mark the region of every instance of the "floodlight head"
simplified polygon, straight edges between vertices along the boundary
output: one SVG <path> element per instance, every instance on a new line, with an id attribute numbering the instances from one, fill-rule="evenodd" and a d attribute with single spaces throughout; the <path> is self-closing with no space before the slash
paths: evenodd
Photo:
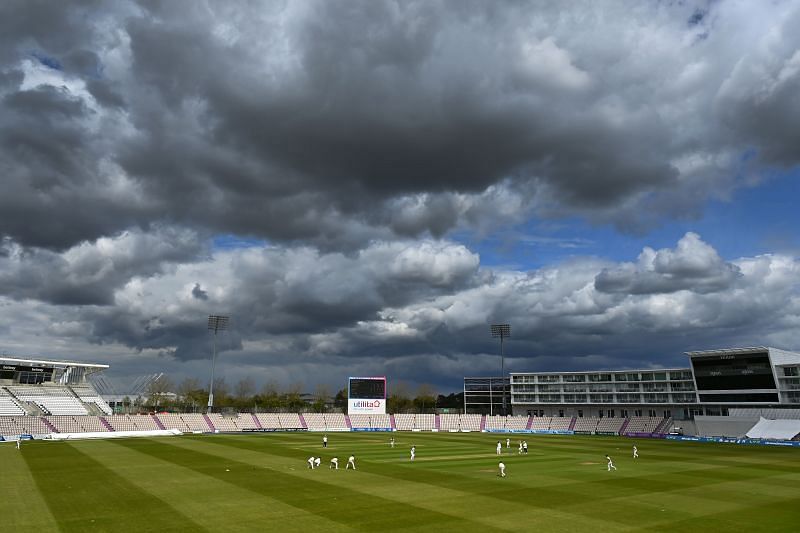
<path id="1" fill-rule="evenodd" d="M 495 338 L 499 337 L 502 338 L 510 338 L 510 324 L 492 324 L 490 327 L 492 337 Z"/>
<path id="2" fill-rule="evenodd" d="M 222 330 L 226 330 L 228 325 L 229 320 L 230 316 L 214 315 L 209 315 L 208 320 L 208 329 L 215 332 Z"/>

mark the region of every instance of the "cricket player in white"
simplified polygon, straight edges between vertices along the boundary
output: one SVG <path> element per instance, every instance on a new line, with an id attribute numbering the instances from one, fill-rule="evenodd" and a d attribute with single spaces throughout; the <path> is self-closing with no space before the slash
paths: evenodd
<path id="1" fill-rule="evenodd" d="M 518 450 L 518 454 L 522 454 L 523 452 L 523 445 L 521 441 L 520 440 Z"/>
<path id="2" fill-rule="evenodd" d="M 307 461 L 310 469 L 314 469 L 315 461 L 315 459 L 312 455 Z"/>
<path id="3" fill-rule="evenodd" d="M 338 470 L 338 459 L 337 457 L 333 457 L 330 462 L 329 470 L 330 469 L 334 469 Z"/>
<path id="4" fill-rule="evenodd" d="M 412 462 L 415 458 L 415 446 L 412 446 L 410 452 L 410 459 Z"/>
<path id="5" fill-rule="evenodd" d="M 346 467 L 346 469 L 349 469 L 352 465 L 352 467 L 355 471 L 356 467 L 354 461 L 355 459 L 353 455 L 351 455 L 350 457 L 349 455 L 348 461 Z"/>
<path id="6" fill-rule="evenodd" d="M 16 447 L 19 451 L 21 449 L 21 445 L 20 442 L 22 442 L 18 439 L 16 442 Z"/>
<path id="7" fill-rule="evenodd" d="M 501 455 L 502 453 L 502 448 L 501 441 L 499 441 L 497 442 L 496 451 L 497 455 Z"/>
<path id="8" fill-rule="evenodd" d="M 321 457 L 317 457 L 316 459 L 315 457 L 314 463 L 316 468 L 320 467 L 321 461 Z"/>
<path id="9" fill-rule="evenodd" d="M 636 445 L 634 445 L 633 448 L 633 458 L 637 458 L 639 457 L 638 453 L 638 449 Z"/>
<path id="10" fill-rule="evenodd" d="M 510 447 L 510 442 L 511 444 L 510 438 L 507 438 L 506 443 L 506 448 L 509 449 Z"/>
<path id="11" fill-rule="evenodd" d="M 612 467 L 616 472 L 617 468 L 614 465 L 612 460 L 610 456 L 606 454 L 606 458 L 608 462 L 607 465 L 608 472 L 609 471 L 611 471 Z"/>
<path id="12" fill-rule="evenodd" d="M 328 440 L 327 436 L 326 434 L 323 438 L 323 448 L 327 448 Z"/>
<path id="13" fill-rule="evenodd" d="M 393 448 L 395 447 L 395 440 L 393 436 L 390 439 L 390 447 Z"/>
<path id="14" fill-rule="evenodd" d="M 499 473 L 500 477 L 506 477 L 505 469 L 505 465 L 502 461 L 500 462 L 499 463 Z"/>

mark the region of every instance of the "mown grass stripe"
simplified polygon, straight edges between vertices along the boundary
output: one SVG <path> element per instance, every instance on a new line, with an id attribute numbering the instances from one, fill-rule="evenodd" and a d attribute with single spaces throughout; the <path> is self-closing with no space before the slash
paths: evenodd
<path id="1" fill-rule="evenodd" d="M 2 492 L 0 499 L 0 524 L 5 531 L 13 531 L 34 530 L 41 533 L 52 531 L 58 531 L 58 524 L 46 505 L 24 458 L 32 444 L 25 441 L 19 451 L 13 443 L 3 443 L 0 447 L 0 485 L 9 489 Z"/>
<path id="2" fill-rule="evenodd" d="M 237 472 L 229 472 L 224 481 L 151 456 L 130 448 L 119 446 L 107 441 L 93 441 L 84 444 L 91 447 L 92 456 L 142 489 L 170 502 L 181 509 L 197 522 L 214 531 L 243 532 L 262 530 L 267 526 L 285 533 L 304 533 L 309 531 L 348 532 L 353 529 L 312 514 L 303 512 L 276 499 L 241 488 L 232 483 L 232 479 L 238 476 Z M 154 446 L 160 445 L 162 439 L 156 439 L 151 442 Z"/>
<path id="3" fill-rule="evenodd" d="M 455 516 L 472 516 L 473 521 L 495 527 L 517 530 L 520 523 L 528 523 L 533 509 L 524 502 L 484 497 L 468 490 L 449 489 L 425 482 L 432 476 L 448 475 L 423 468 L 418 468 L 418 478 L 414 480 L 399 480 L 381 471 L 387 467 L 384 463 L 359 460 L 359 476 L 324 472 L 315 476 L 320 482 L 334 486 L 340 486 L 361 492 L 367 487 L 374 495 L 390 500 Z M 181 439 L 181 446 L 199 447 L 221 458 L 239 457 L 253 464 L 271 463 L 274 467 L 297 465 L 299 460 L 271 454 L 267 451 L 250 449 L 236 446 L 234 437 L 198 440 Z M 537 522 L 570 522 L 586 531 L 609 527 L 609 522 L 556 510 L 539 507 L 535 509 Z M 481 484 L 499 486 L 506 483 L 508 479 L 498 479 L 495 470 L 481 473 Z M 295 474 L 304 475 L 309 473 L 301 468 Z"/>
<path id="4" fill-rule="evenodd" d="M 42 496 L 53 515 L 57 517 L 61 531 L 110 531 L 165 532 L 206 531 L 203 527 L 162 500 L 140 489 L 112 470 L 77 449 L 68 442 L 51 442 L 28 446 L 25 451 L 24 458 Z"/>
<path id="5" fill-rule="evenodd" d="M 272 497 L 302 510 L 360 530 L 373 531 L 403 530 L 408 531 L 462 531 L 467 530 L 500 531 L 500 529 L 477 523 L 465 518 L 459 518 L 340 487 L 335 487 L 309 479 L 304 479 L 269 468 L 257 468 L 250 464 L 163 442 L 157 447 L 132 439 L 115 443 L 179 465 L 192 470 L 233 483 L 240 487 Z M 238 475 L 232 482 L 226 474 L 225 468 L 236 469 Z"/>
<path id="6" fill-rule="evenodd" d="M 598 465 L 595 470 L 567 474 L 558 471 L 540 470 L 534 465 L 536 485 L 532 486 L 524 482 L 517 483 L 511 478 L 501 487 L 486 484 L 484 479 L 478 479 L 454 471 L 425 477 L 426 483 L 444 488 L 470 492 L 504 501 L 516 501 L 528 507 L 554 509 L 570 506 L 576 494 L 596 503 L 613 498 L 638 495 L 644 492 L 659 493 L 678 491 L 700 486 L 726 482 L 740 474 L 725 469 L 703 468 L 677 472 L 690 477 L 685 479 L 677 475 L 673 478 L 662 472 L 655 472 L 633 476 L 623 473 L 606 474 L 604 465 Z M 297 459 L 297 450 L 281 446 L 265 448 L 262 439 L 252 439 L 245 437 L 231 437 L 219 441 L 223 445 Z M 380 473 L 398 480 L 419 481 L 421 477 L 419 463 L 412 468 L 407 462 L 401 464 L 381 463 Z M 738 479 L 753 479 L 768 476 L 769 472 L 742 473 Z M 494 456 L 490 461 L 484 459 L 482 463 L 490 465 L 496 464 Z M 447 456 L 436 456 L 430 458 L 446 460 Z M 587 516 L 596 516 L 596 512 L 589 510 Z M 546 468 L 553 465 L 548 464 L 541 467 Z M 361 459 L 366 463 L 370 459 Z"/>
<path id="7" fill-rule="evenodd" d="M 707 488 L 715 485 L 729 484 L 732 479 L 740 479 L 743 489 L 751 482 L 762 483 L 775 474 L 774 469 L 763 471 L 732 461 L 724 461 L 738 466 L 700 466 L 695 462 L 678 466 L 697 474 L 688 478 L 674 477 L 673 468 L 663 470 L 666 463 L 654 462 L 660 465 L 657 471 L 628 470 L 626 474 L 607 474 L 603 464 L 598 471 L 580 473 L 582 477 L 578 482 L 574 468 L 575 456 L 569 461 L 573 468 L 569 476 L 569 483 L 553 484 L 553 476 L 562 476 L 560 472 L 549 472 L 535 477 L 537 486 L 517 485 L 511 480 L 500 488 L 455 472 L 431 478 L 430 483 L 448 488 L 457 488 L 481 495 L 496 498 L 500 501 L 516 501 L 540 509 L 559 509 L 589 518 L 633 526 L 664 523 L 686 517 L 701 516 L 720 504 L 713 501 L 714 491 Z M 222 441 L 228 446 L 297 458 L 297 447 L 282 446 L 280 439 L 277 446 L 266 445 L 258 439 L 236 437 Z M 669 515 L 661 514 L 663 507 L 658 503 L 663 497 L 687 490 L 703 490 L 704 499 L 695 498 L 693 505 L 674 506 L 669 509 Z M 396 465 L 393 470 L 382 469 L 382 475 L 401 480 L 419 480 L 419 463 L 412 469 L 406 464 Z M 649 494 L 649 498 L 639 502 L 636 497 Z M 543 467 L 552 469 L 553 463 L 549 461 Z M 371 458 L 375 454 L 361 454 Z M 468 442 L 472 448 L 476 442 Z M 447 457 L 439 457 L 445 462 Z M 661 441 L 661 445 L 670 445 Z"/>

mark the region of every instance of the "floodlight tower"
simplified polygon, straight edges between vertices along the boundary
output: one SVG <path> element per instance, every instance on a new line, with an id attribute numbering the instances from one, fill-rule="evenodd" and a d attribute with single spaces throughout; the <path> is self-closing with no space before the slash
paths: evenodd
<path id="1" fill-rule="evenodd" d="M 503 399 L 503 416 L 507 415 L 506 404 L 505 376 L 504 371 L 504 339 L 509 338 L 510 336 L 510 324 L 493 324 L 490 326 L 492 338 L 500 338 L 501 371 L 502 401 Z M 491 378 L 490 380 L 490 391 L 491 389 Z"/>
<path id="2" fill-rule="evenodd" d="M 218 332 L 227 329 L 230 316 L 214 315 L 209 315 L 208 320 L 208 330 L 213 330 L 214 334 L 213 342 L 212 361 L 211 379 L 210 384 L 207 412 L 212 414 L 213 406 L 213 391 L 215 375 L 216 347 L 216 337 Z"/>

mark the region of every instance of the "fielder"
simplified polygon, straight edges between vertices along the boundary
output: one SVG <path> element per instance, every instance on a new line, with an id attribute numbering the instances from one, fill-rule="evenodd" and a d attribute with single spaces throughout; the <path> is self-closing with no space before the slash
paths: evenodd
<path id="1" fill-rule="evenodd" d="M 496 449 L 496 453 L 497 455 L 501 455 L 502 453 L 502 448 L 501 441 L 498 441 L 497 444 Z"/>
<path id="2" fill-rule="evenodd" d="M 352 465 L 352 469 L 355 470 L 356 468 L 354 460 L 356 460 L 352 454 L 350 457 L 349 455 L 348 461 L 346 467 L 346 469 L 349 469 Z"/>
<path id="3" fill-rule="evenodd" d="M 500 477 L 506 477 L 505 468 L 505 464 L 501 461 L 498 466 L 499 466 L 499 473 Z"/>
<path id="4" fill-rule="evenodd" d="M 312 455 L 307 461 L 309 466 L 307 467 L 314 470 L 315 460 L 315 459 Z"/>
<path id="5" fill-rule="evenodd" d="M 327 448 L 328 440 L 327 435 L 326 434 L 323 438 L 322 442 L 323 444 L 323 448 Z"/>
<path id="6" fill-rule="evenodd" d="M 639 457 L 638 453 L 638 449 L 636 445 L 634 445 L 633 448 L 633 457 L 634 459 Z"/>
<path id="7" fill-rule="evenodd" d="M 412 446 L 410 452 L 410 460 L 413 461 L 414 461 L 415 457 L 415 446 Z"/>
<path id="8" fill-rule="evenodd" d="M 611 471 L 612 467 L 615 471 L 617 470 L 616 466 L 614 466 L 612 458 L 608 455 L 605 456 L 607 460 L 608 461 L 607 466 L 608 471 Z"/>
<path id="9" fill-rule="evenodd" d="M 339 469 L 338 464 L 338 459 L 337 457 L 333 457 L 330 462 L 329 469 L 334 469 L 338 470 Z"/>
<path id="10" fill-rule="evenodd" d="M 316 457 L 314 461 L 315 468 L 319 468 L 321 463 L 321 457 Z"/>

